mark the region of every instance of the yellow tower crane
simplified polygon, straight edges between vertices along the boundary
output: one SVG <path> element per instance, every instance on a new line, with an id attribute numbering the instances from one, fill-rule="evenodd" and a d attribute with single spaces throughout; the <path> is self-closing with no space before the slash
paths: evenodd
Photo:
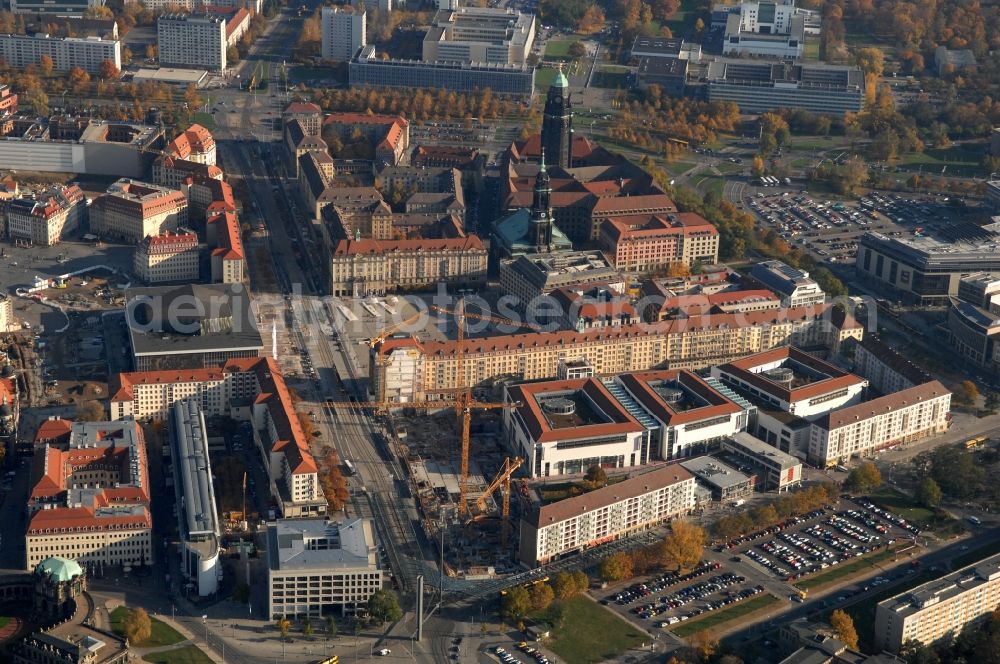
<path id="1" fill-rule="evenodd" d="M 510 505 L 510 481 L 512 474 L 525 462 L 520 456 L 513 459 L 507 457 L 496 477 L 488 486 L 477 500 L 477 506 L 480 512 L 485 512 L 487 505 L 487 498 L 500 487 L 502 495 L 501 547 L 506 547 L 508 536 Z"/>

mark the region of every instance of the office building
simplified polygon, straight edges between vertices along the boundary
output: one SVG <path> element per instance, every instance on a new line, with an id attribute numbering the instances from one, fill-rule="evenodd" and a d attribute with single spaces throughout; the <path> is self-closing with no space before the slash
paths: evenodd
<path id="1" fill-rule="evenodd" d="M 56 17 L 82 17 L 87 9 L 105 6 L 104 0 L 10 0 L 10 11 L 15 14 L 44 14 Z"/>
<path id="2" fill-rule="evenodd" d="M 953 638 L 969 626 L 992 615 L 1000 604 L 1000 553 L 986 558 L 905 592 L 879 602 L 876 608 L 874 636 L 875 647 L 897 653 L 904 643 L 911 641 L 924 645 L 930 645 Z"/>
<path id="3" fill-rule="evenodd" d="M 601 252 L 566 251 L 562 252 L 530 254 L 521 255 L 514 259 L 501 261 L 499 281 L 501 293 L 512 298 L 508 305 L 519 311 L 531 312 L 551 310 L 552 300 L 541 297 L 566 288 L 585 288 L 602 286 L 615 293 L 622 294 L 625 290 L 625 280 L 615 268 L 611 266 Z"/>
<path id="4" fill-rule="evenodd" d="M 173 403 L 169 425 L 173 480 L 178 528 L 182 578 L 201 597 L 213 596 L 217 591 L 223 572 L 220 556 L 222 542 L 208 446 L 208 432 L 203 413 L 194 399 Z"/>
<path id="5" fill-rule="evenodd" d="M 472 63 L 395 59 L 383 59 L 377 55 L 373 45 L 367 45 L 349 62 L 349 81 L 351 87 L 390 87 L 446 89 L 458 92 L 471 92 L 487 88 L 500 96 L 527 98 L 533 95 L 535 68 L 525 64 L 483 63 Z"/>
<path id="6" fill-rule="evenodd" d="M 718 230 L 698 213 L 678 213 L 674 214 L 643 214 L 609 218 L 602 224 L 600 240 L 603 249 L 619 270 L 633 272 L 644 272 L 662 269 L 675 264 L 691 266 L 695 263 L 714 264 L 718 261 L 719 237 Z"/>
<path id="7" fill-rule="evenodd" d="M 566 555 L 653 528 L 665 522 L 690 512 L 695 506 L 695 477 L 678 464 L 671 464 L 588 493 L 545 505 L 536 505 L 520 521 L 519 562 L 532 567 L 545 564 Z"/>
<path id="8" fill-rule="evenodd" d="M 268 619 L 303 618 L 321 619 L 336 610 L 342 615 L 352 615 L 365 608 L 369 597 L 382 588 L 383 580 L 379 562 L 374 522 L 368 518 L 337 522 L 317 519 L 293 520 L 280 519 L 267 525 L 268 586 Z"/>
<path id="9" fill-rule="evenodd" d="M 678 97 L 684 96 L 686 89 L 689 61 L 677 58 L 652 58 L 644 57 L 639 62 L 636 74 L 640 87 L 647 88 L 651 85 L 658 85 L 665 94 Z"/>
<path id="10" fill-rule="evenodd" d="M 111 185 L 106 193 L 96 198 L 89 207 L 89 231 L 96 235 L 132 243 L 137 243 L 148 237 L 175 231 L 188 224 L 188 201 L 182 192 L 151 184 L 123 178 Z"/>
<path id="11" fill-rule="evenodd" d="M 121 52 L 121 42 L 117 40 L 107 40 L 96 37 L 67 37 L 63 38 L 51 37 L 45 33 L 37 33 L 33 35 L 24 35 L 12 34 L 0 35 L 0 58 L 4 59 L 8 65 L 19 69 L 31 65 L 38 67 L 43 56 L 52 58 L 54 72 L 68 72 L 74 67 L 80 67 L 92 75 L 99 74 L 103 61 L 111 61 L 119 71 L 122 65 Z"/>
<path id="12" fill-rule="evenodd" d="M 945 76 L 954 74 L 957 72 L 974 72 L 977 67 L 977 62 L 975 54 L 971 49 L 950 49 L 942 45 L 938 45 L 934 52 L 934 63 L 939 76 Z"/>
<path id="13" fill-rule="evenodd" d="M 950 346 L 955 354 L 972 364 L 992 371 L 1000 362 L 1000 343 L 996 343 L 1000 336 L 1000 316 L 992 310 L 980 307 L 965 301 L 953 299 L 948 307 L 948 325 Z"/>
<path id="14" fill-rule="evenodd" d="M 814 113 L 840 116 L 847 112 L 858 113 L 864 108 L 864 78 L 860 69 L 853 66 L 838 66 L 815 64 L 770 63 L 747 60 L 718 59 L 707 64 L 705 74 L 708 101 L 731 101 L 739 106 L 742 113 L 760 113 L 780 108 L 808 110 Z"/>
<path id="15" fill-rule="evenodd" d="M 192 125 L 181 133 L 173 140 L 168 143 L 164 151 L 169 157 L 211 166 L 216 166 L 216 146 L 213 136 L 205 127 L 197 123 Z"/>
<path id="16" fill-rule="evenodd" d="M 969 234 L 953 241 L 927 236 L 889 236 L 869 231 L 860 238 L 855 270 L 859 278 L 906 303 L 921 306 L 943 306 L 959 294 L 959 285 L 963 277 L 978 272 L 1000 272 L 1000 238 L 993 226 L 972 228 Z"/>
<path id="17" fill-rule="evenodd" d="M 772 446 L 744 431 L 733 434 L 721 441 L 721 449 L 729 457 L 754 470 L 756 479 L 755 487 L 759 490 L 774 490 L 781 492 L 798 486 L 803 478 L 801 460 Z"/>
<path id="18" fill-rule="evenodd" d="M 884 448 L 920 439 L 946 431 L 950 423 L 950 393 L 939 381 L 931 380 L 890 393 L 869 393 L 866 377 L 851 374 L 796 348 L 781 348 L 714 367 L 711 374 L 757 406 L 757 414 L 748 431 L 782 451 L 804 459 L 815 466 L 828 467 L 856 458 L 867 457 Z M 895 366 L 897 361 L 887 360 L 885 364 Z M 864 366 L 870 368 L 874 365 L 869 361 Z"/>
<path id="19" fill-rule="evenodd" d="M 535 37 L 535 23 L 533 14 L 523 14 L 512 8 L 500 8 L 466 6 L 455 9 L 441 9 L 435 15 L 432 26 L 424 36 L 421 58 L 426 62 L 477 63 L 489 63 L 517 65 L 525 65 Z"/>
<path id="20" fill-rule="evenodd" d="M 370 295 L 380 295 L 400 289 L 417 289 L 430 287 L 440 283 L 452 283 L 470 287 L 485 282 L 488 256 L 482 241 L 475 235 L 455 239 L 379 241 L 375 240 L 342 240 L 338 242 L 331 258 L 331 273 L 330 294 L 337 296 L 364 297 Z"/>
<path id="21" fill-rule="evenodd" d="M 680 461 L 680 465 L 695 476 L 697 483 L 705 487 L 711 492 L 712 500 L 720 502 L 742 501 L 753 494 L 756 482 L 756 476 L 748 476 L 718 459 L 710 456 L 700 456 Z"/>
<path id="22" fill-rule="evenodd" d="M 814 279 L 810 278 L 808 272 L 790 266 L 780 261 L 772 260 L 755 263 L 750 273 L 751 279 L 757 282 L 762 286 L 778 295 L 781 299 L 781 306 L 788 307 L 811 306 L 824 303 L 826 295 Z"/>
<path id="23" fill-rule="evenodd" d="M 801 57 L 804 51 L 805 39 L 805 17 L 797 14 L 793 1 L 769 2 L 745 2 L 740 5 L 739 13 L 730 14 L 726 22 L 723 44 L 723 54 L 728 55 L 795 59 Z"/>
<path id="24" fill-rule="evenodd" d="M 251 422 L 254 450 L 269 468 L 271 496 L 283 517 L 320 516 L 326 513 L 327 504 L 318 481 L 318 468 L 299 420 L 288 388 L 275 361 L 270 358 L 231 359 L 220 367 L 136 372 L 115 374 L 110 381 L 110 409 L 113 418 L 166 420 L 174 403 L 190 399 L 198 403 L 205 417 L 226 416 Z"/>
<path id="25" fill-rule="evenodd" d="M 235 213 L 227 211 L 220 211 L 207 218 L 206 223 L 208 242 L 210 249 L 210 279 L 212 283 L 234 284 L 243 282 L 246 277 L 246 257 L 240 235 L 239 222 Z"/>
<path id="26" fill-rule="evenodd" d="M 34 459 L 28 502 L 28 523 L 25 539 L 26 562 L 29 570 L 55 552 L 93 570 L 109 566 L 136 566 L 152 564 L 152 524 L 149 506 L 151 494 L 144 437 L 141 425 L 131 420 L 113 422 L 91 422 L 65 423 L 66 433 L 37 452 Z"/>
<path id="27" fill-rule="evenodd" d="M 312 136 L 320 136 L 323 118 L 323 112 L 321 107 L 317 104 L 312 102 L 295 101 L 288 104 L 282 112 L 283 125 L 293 121 L 298 121 L 303 129 L 304 134 Z"/>
<path id="28" fill-rule="evenodd" d="M 843 316 L 825 305 L 817 308 L 699 316 L 657 323 L 596 329 L 583 332 L 568 331 L 490 336 L 464 340 L 463 350 L 465 375 L 460 378 L 453 371 L 458 342 L 403 338 L 386 339 L 381 344 L 386 362 L 385 368 L 373 366 L 372 386 L 383 385 L 377 374 L 385 370 L 386 400 L 392 403 L 442 398 L 461 385 L 474 385 L 502 376 L 526 380 L 548 379 L 557 375 L 560 362 L 584 358 L 601 375 L 640 371 L 656 368 L 680 369 L 702 368 L 785 345 L 837 347 L 848 337 L 860 337 L 862 329 L 852 318 Z"/>
<path id="29" fill-rule="evenodd" d="M 366 30 L 366 12 L 364 6 L 342 5 L 323 7 L 320 18 L 321 40 L 321 55 L 324 60 L 332 60 L 345 61 L 351 60 L 367 43 Z"/>
<path id="30" fill-rule="evenodd" d="M 86 199 L 81 189 L 76 185 L 54 185 L 42 194 L 31 198 L 14 198 L 6 201 L 3 206 L 6 223 L 7 235 L 12 241 L 44 246 L 52 246 L 79 230 L 87 212 Z"/>
<path id="31" fill-rule="evenodd" d="M 396 166 L 403 160 L 409 148 L 410 142 L 410 124 L 406 119 L 400 116 L 359 113 L 332 113 L 323 118 L 321 130 L 324 135 L 335 134 L 345 141 L 349 141 L 355 132 L 359 132 L 374 146 L 375 162 Z"/>
<path id="32" fill-rule="evenodd" d="M 134 367 L 139 372 L 163 369 L 188 369 L 220 366 L 228 360 L 236 358 L 256 358 L 262 355 L 264 346 L 249 291 L 240 283 L 224 284 L 128 288 L 125 293 L 129 335 Z"/>
<path id="33" fill-rule="evenodd" d="M 133 273 L 146 284 L 155 284 L 167 282 L 194 282 L 199 280 L 199 270 L 200 248 L 197 234 L 188 229 L 181 228 L 175 233 L 168 232 L 154 236 L 148 236 L 141 241 L 134 252 Z"/>
<path id="34" fill-rule="evenodd" d="M 223 16 L 212 14 L 162 14 L 157 21 L 157 37 L 158 59 L 161 65 L 206 69 L 214 71 L 225 71 L 227 67 L 227 19 Z"/>
<path id="35" fill-rule="evenodd" d="M 630 52 L 631 58 L 640 61 L 646 59 L 657 61 L 677 60 L 697 62 L 701 60 L 701 44 L 688 42 L 680 38 L 670 37 L 653 37 L 640 35 L 636 37 Z"/>
<path id="36" fill-rule="evenodd" d="M 522 404 L 503 413 L 503 428 L 505 443 L 513 453 L 526 459 L 525 467 L 530 477 L 546 477 L 585 472 L 590 466 L 597 465 L 610 469 L 642 466 L 651 462 L 688 457 L 718 446 L 719 441 L 746 428 L 754 409 L 749 403 L 713 379 L 703 379 L 693 372 L 681 370 L 629 373 L 606 379 L 587 377 L 517 384 L 506 388 L 505 401 Z"/>
<path id="37" fill-rule="evenodd" d="M 0 163 L 6 168 L 23 172 L 52 172 L 122 177 L 145 177 L 162 136 L 162 127 L 78 117 L 54 116 L 47 119 L 28 119 L 15 121 L 13 130 L 7 133 L 0 142 Z"/>
<path id="38" fill-rule="evenodd" d="M 650 322 L 658 320 L 667 320 L 714 313 L 746 313 L 754 311 L 773 311 L 782 307 L 780 298 L 769 290 L 763 289 L 739 290 L 723 290 L 714 292 L 677 295 L 668 289 L 660 290 L 648 281 L 641 293 L 649 303 L 644 312 L 644 319 Z"/>

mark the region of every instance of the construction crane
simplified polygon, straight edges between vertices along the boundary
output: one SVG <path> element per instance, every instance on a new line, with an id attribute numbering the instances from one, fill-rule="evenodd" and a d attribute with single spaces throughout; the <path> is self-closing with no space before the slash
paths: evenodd
<path id="1" fill-rule="evenodd" d="M 506 547 L 508 536 L 510 505 L 510 479 L 513 474 L 525 461 L 522 457 L 511 458 L 507 456 L 496 477 L 488 486 L 477 500 L 477 506 L 480 512 L 485 512 L 487 505 L 487 499 L 497 488 L 501 488 L 502 496 L 501 547 Z"/>
<path id="2" fill-rule="evenodd" d="M 453 311 L 432 304 L 431 309 L 442 314 L 459 316 L 460 315 L 465 318 L 480 320 L 516 327 L 531 329 L 537 331 L 544 331 L 548 329 L 543 326 L 531 323 L 518 321 L 508 318 L 468 312 L 463 310 L 460 314 L 458 310 Z"/>
<path id="3" fill-rule="evenodd" d="M 376 396 L 381 395 L 383 402 L 387 401 L 385 390 L 386 383 L 385 372 L 384 345 L 381 343 L 397 331 L 415 321 L 423 315 L 423 311 L 418 311 L 400 323 L 390 326 L 368 341 L 368 345 L 370 349 L 374 349 L 378 346 L 377 359 L 379 382 Z"/>
<path id="4" fill-rule="evenodd" d="M 485 411 L 506 408 L 515 408 L 521 406 L 521 402 L 500 403 L 482 402 L 470 400 L 466 402 L 461 395 L 457 395 L 454 401 L 448 400 L 417 402 L 406 402 L 395 404 L 390 404 L 386 401 L 352 402 L 324 402 L 327 407 L 338 409 L 371 408 L 387 411 L 390 405 L 406 408 L 433 410 L 449 407 L 456 402 L 462 401 L 461 420 L 461 448 L 463 452 L 462 461 L 462 471 L 460 481 L 460 491 L 459 514 L 464 515 L 468 513 L 467 497 L 468 493 L 468 472 L 470 440 L 471 414 L 472 410 Z"/>

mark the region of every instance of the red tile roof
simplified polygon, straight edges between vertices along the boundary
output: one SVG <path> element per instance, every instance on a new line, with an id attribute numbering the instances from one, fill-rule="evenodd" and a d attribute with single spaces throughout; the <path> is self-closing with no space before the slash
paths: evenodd
<path id="1" fill-rule="evenodd" d="M 218 245 L 212 252 L 212 256 L 220 256 L 224 260 L 244 260 L 245 256 L 240 235 L 238 219 L 234 213 L 227 211 L 220 214 L 215 214 L 206 220 L 206 224 L 216 224 L 221 227 L 216 229 Z"/>
<path id="2" fill-rule="evenodd" d="M 600 381 L 594 378 L 553 381 L 520 384 L 508 389 L 512 400 L 521 404 L 516 410 L 535 442 L 545 443 L 591 437 L 619 435 L 642 432 L 645 428 L 627 412 Z M 605 422 L 580 424 L 575 426 L 553 427 L 548 417 L 543 413 L 537 399 L 543 395 L 570 391 L 575 393 L 581 392 L 591 399 L 611 421 Z"/>
<path id="3" fill-rule="evenodd" d="M 210 132 L 200 124 L 193 124 L 167 145 L 165 150 L 169 155 L 186 160 L 193 154 L 204 154 L 214 149 L 215 145 L 214 139 Z"/>
<path id="4" fill-rule="evenodd" d="M 777 348 L 721 365 L 719 370 L 733 375 L 766 393 L 786 402 L 793 403 L 864 383 L 864 379 L 845 371 L 795 347 L 787 346 Z M 787 359 L 792 360 L 828 376 L 799 387 L 790 389 L 769 379 L 763 373 L 753 372 L 755 368 Z"/>
<path id="5" fill-rule="evenodd" d="M 41 423 L 36 432 L 34 440 L 35 444 L 41 444 L 60 441 L 64 439 L 68 440 L 69 435 L 72 428 L 73 420 L 55 418 L 57 419 L 49 419 Z"/>
<path id="6" fill-rule="evenodd" d="M 464 251 L 485 250 L 482 240 L 476 234 L 461 238 L 423 239 L 413 240 L 376 240 L 368 239 L 339 241 L 334 252 L 334 256 L 367 255 L 378 255 L 392 253 L 447 251 Z"/>
<path id="7" fill-rule="evenodd" d="M 905 407 L 910 406 L 950 394 L 949 390 L 936 379 L 926 383 L 852 406 L 840 409 L 829 413 L 814 422 L 815 425 L 828 431 L 845 426 L 873 417 L 890 413 Z"/>
<path id="8" fill-rule="evenodd" d="M 299 102 L 292 102 L 285 107 L 284 113 L 289 114 L 308 114 L 321 113 L 322 111 L 321 107 L 314 103 L 297 101 Z"/>

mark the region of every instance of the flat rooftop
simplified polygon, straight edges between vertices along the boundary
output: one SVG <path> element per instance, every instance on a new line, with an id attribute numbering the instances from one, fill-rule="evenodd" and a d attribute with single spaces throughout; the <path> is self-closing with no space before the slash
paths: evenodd
<path id="1" fill-rule="evenodd" d="M 321 519 L 278 519 L 267 526 L 268 553 L 270 569 L 274 571 L 302 570 L 309 571 L 366 569 L 372 571 L 379 570 L 376 541 L 373 522 L 367 519 L 338 522 Z"/>
<path id="2" fill-rule="evenodd" d="M 801 461 L 795 457 L 771 445 L 748 433 L 740 431 L 731 436 L 729 444 L 757 457 L 768 460 L 769 462 L 779 464 L 782 469 L 790 468 L 801 465 Z"/>
<path id="3" fill-rule="evenodd" d="M 191 399 L 175 403 L 172 408 L 170 424 L 170 430 L 175 481 L 179 480 L 177 487 L 179 509 L 184 513 L 181 520 L 183 527 L 182 537 L 187 541 L 208 540 L 218 547 L 217 538 L 220 534 L 216 515 L 217 509 L 207 443 L 207 430 L 202 412 L 196 400 Z"/>
<path id="4" fill-rule="evenodd" d="M 751 478 L 716 458 L 709 456 L 702 456 L 680 461 L 680 465 L 704 482 L 723 490 L 733 487 L 745 485 Z"/>
<path id="5" fill-rule="evenodd" d="M 884 600 L 878 604 L 879 610 L 888 610 L 904 618 L 934 604 L 950 600 L 962 594 L 973 591 L 987 583 L 1000 580 L 1000 554 L 996 554 L 966 567 L 921 585 L 909 591 Z M 987 612 L 996 607 L 984 607 Z"/>
<path id="6" fill-rule="evenodd" d="M 862 236 L 860 244 L 870 246 L 883 253 L 895 253 L 911 264 L 924 267 L 945 266 L 968 270 L 978 262 L 985 262 L 990 266 L 972 269 L 997 269 L 1000 265 L 1000 236 L 991 231 L 988 238 L 973 242 L 965 240 L 949 241 L 928 235 L 889 236 L 879 233 L 869 231 Z M 958 264 L 973 264 L 964 267 Z"/>
<path id="7" fill-rule="evenodd" d="M 186 69 L 165 67 L 156 69 L 148 68 L 140 68 L 133 76 L 133 80 L 138 82 L 147 81 L 181 84 L 193 84 L 197 86 L 201 85 L 208 75 L 207 70 L 195 69 Z"/>

